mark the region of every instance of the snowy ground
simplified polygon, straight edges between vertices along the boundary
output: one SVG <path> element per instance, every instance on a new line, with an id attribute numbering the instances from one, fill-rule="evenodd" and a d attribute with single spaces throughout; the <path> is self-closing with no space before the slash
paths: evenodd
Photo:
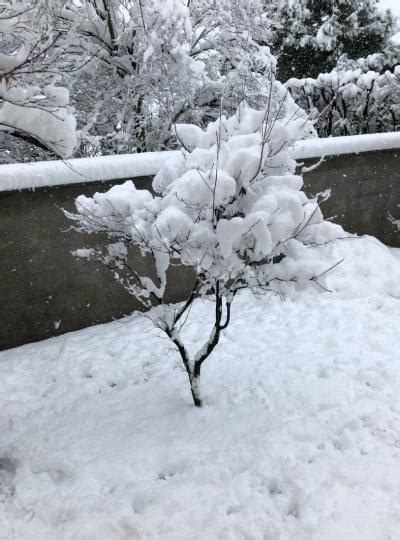
<path id="1" fill-rule="evenodd" d="M 204 388 L 207 404 L 201 411 L 191 405 L 186 377 L 177 363 L 177 355 L 144 318 L 134 317 L 0 353 L 0 538 L 10 540 L 120 540 L 124 539 L 199 540 L 397 540 L 400 536 L 400 258 L 373 238 L 344 240 L 335 247 L 337 257 L 346 259 L 327 279 L 334 293 L 311 290 L 290 293 L 285 301 L 273 296 L 257 300 L 244 293 L 234 304 L 233 321 L 213 358 L 205 365 Z M 198 302 L 192 324 L 187 327 L 187 337 L 199 341 L 211 304 Z"/>

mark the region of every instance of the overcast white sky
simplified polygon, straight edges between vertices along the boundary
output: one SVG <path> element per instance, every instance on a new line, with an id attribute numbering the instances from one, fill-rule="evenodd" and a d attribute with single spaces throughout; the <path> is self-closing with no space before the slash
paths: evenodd
<path id="1" fill-rule="evenodd" d="M 382 6 L 383 7 L 387 9 L 390 8 L 395 14 L 400 16 L 400 0 L 381 0 L 381 2 L 380 2 Z"/>

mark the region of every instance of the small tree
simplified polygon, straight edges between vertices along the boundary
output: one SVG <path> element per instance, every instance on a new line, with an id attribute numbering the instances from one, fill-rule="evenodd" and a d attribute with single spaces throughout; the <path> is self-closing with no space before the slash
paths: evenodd
<path id="1" fill-rule="evenodd" d="M 105 193 L 96 193 L 91 199 L 81 195 L 76 201 L 77 214 L 66 213 L 80 231 L 106 233 L 112 242 L 103 249 L 77 250 L 76 255 L 100 260 L 113 270 L 115 277 L 150 310 L 149 314 L 154 324 L 164 332 L 176 347 L 188 376 L 194 404 L 201 407 L 200 376 L 203 365 L 220 341 L 221 334 L 230 324 L 233 299 L 240 289 L 250 289 L 256 293 L 274 290 L 283 282 L 300 283 L 311 280 L 324 288 L 323 279 L 329 265 L 316 247 L 335 238 L 341 228 L 323 220 L 317 200 L 308 198 L 302 190 L 302 177 L 294 175 L 296 163 L 288 155 L 288 146 L 301 136 L 307 127 L 307 119 L 284 114 L 290 99 L 278 83 L 272 83 L 269 106 L 258 112 L 243 103 L 231 118 L 221 116 L 204 131 L 193 125 L 176 125 L 175 132 L 182 145 L 181 152 L 165 164 L 153 180 L 153 191 L 137 190 L 131 181 L 113 187 Z M 192 355 L 183 341 L 181 331 L 194 298 L 212 296 L 215 304 L 213 324 L 208 338 L 196 353 Z M 196 279 L 192 292 L 181 305 L 171 305 L 164 302 L 168 268 L 172 263 L 191 267 Z M 128 264 L 129 249 L 139 246 L 143 255 L 150 254 L 154 262 L 157 279 L 141 275 Z"/>

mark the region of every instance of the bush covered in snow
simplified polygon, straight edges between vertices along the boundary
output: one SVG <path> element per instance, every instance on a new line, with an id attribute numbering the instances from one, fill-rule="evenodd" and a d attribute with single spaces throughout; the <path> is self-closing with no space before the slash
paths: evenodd
<path id="1" fill-rule="evenodd" d="M 400 66 L 393 66 L 393 72 L 388 70 L 383 73 L 376 71 L 366 70 L 368 64 L 365 60 L 361 60 L 351 69 L 335 69 L 331 72 L 321 74 L 315 79 L 290 79 L 286 84 L 297 104 L 310 113 L 310 118 L 314 119 L 316 128 L 321 137 L 398 131 L 400 123 Z"/>
<path id="2" fill-rule="evenodd" d="M 230 323 L 232 300 L 240 289 L 249 288 L 256 294 L 268 291 L 279 292 L 282 281 L 300 285 L 312 281 L 324 288 L 324 277 L 332 262 L 321 256 L 317 246 L 330 242 L 343 232 L 340 227 L 323 220 L 317 199 L 308 199 L 302 189 L 302 178 L 295 175 L 296 162 L 289 157 L 288 147 L 312 129 L 303 114 L 296 118 L 287 106 L 291 101 L 283 87 L 274 82 L 269 106 L 258 111 L 243 103 L 234 115 L 228 118 L 222 115 L 205 130 L 193 125 L 183 124 L 175 126 L 175 133 L 182 146 L 181 153 L 167 161 L 153 181 L 153 192 L 137 189 L 131 180 L 104 193 L 97 193 L 91 198 L 82 195 L 76 199 L 77 214 L 68 214 L 79 231 L 104 232 L 110 237 L 110 243 L 105 250 L 77 250 L 77 256 L 99 259 L 112 269 L 116 278 L 147 307 L 155 306 L 148 312 L 155 325 L 164 331 L 177 348 L 189 378 L 194 404 L 202 405 L 199 382 L 202 365 L 219 342 L 221 333 Z M 196 353 L 191 354 L 184 343 L 180 332 L 190 312 L 190 307 L 195 296 L 212 297 L 215 303 L 215 318 L 209 337 Z M 168 267 L 177 264 L 192 268 L 196 278 L 192 293 L 182 305 L 167 305 L 164 301 Z M 128 254 L 132 246 L 139 246 L 143 255 L 150 254 L 154 263 L 157 279 L 141 275 L 129 265 Z"/>

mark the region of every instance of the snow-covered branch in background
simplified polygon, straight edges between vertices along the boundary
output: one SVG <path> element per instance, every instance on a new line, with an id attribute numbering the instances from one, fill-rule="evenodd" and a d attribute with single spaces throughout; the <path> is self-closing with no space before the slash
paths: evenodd
<path id="1" fill-rule="evenodd" d="M 204 130 L 192 124 L 178 124 L 174 131 L 182 146 L 181 150 L 167 159 L 153 181 L 153 192 L 137 189 L 131 180 L 90 198 L 83 195 L 76 199 L 77 214 L 66 213 L 79 231 L 108 234 L 111 243 L 103 250 L 77 250 L 76 255 L 100 260 L 112 270 L 116 279 L 147 307 L 152 307 L 148 315 L 175 345 L 188 376 L 194 404 L 200 407 L 202 400 L 199 383 L 202 365 L 219 343 L 221 335 L 231 320 L 233 299 L 239 290 L 249 288 L 256 294 L 271 291 L 281 294 L 282 283 L 300 286 L 310 281 L 325 291 L 324 278 L 328 270 L 339 262 L 326 259 L 320 252 L 319 245 L 328 243 L 344 234 L 340 226 L 324 221 L 317 200 L 308 198 L 302 190 L 302 177 L 294 175 L 296 163 L 289 155 L 289 146 L 311 129 L 303 119 L 277 113 L 286 110 L 287 91 L 279 84 L 272 81 L 271 104 L 257 111 L 243 102 L 235 114 L 228 118 L 222 115 Z M 197 296 L 214 298 L 214 320 L 208 337 L 197 351 L 192 353 L 184 342 L 181 329 Z M 165 293 L 168 282 L 167 269 L 176 264 L 191 268 L 195 277 L 194 288 L 185 303 L 176 306 L 165 304 Z M 155 277 L 143 276 L 129 264 L 129 251 L 136 247 L 153 260 Z"/>
<path id="2" fill-rule="evenodd" d="M 45 150 L 49 151 L 59 157 L 67 157 L 71 155 L 76 144 L 76 123 L 69 104 L 69 91 L 65 87 L 57 85 L 57 78 L 54 73 L 50 55 L 60 36 L 52 25 L 54 14 L 44 1 L 38 0 L 34 2 L 22 2 L 0 7 L 0 37 L 2 44 L 2 51 L 0 55 L 0 131 L 8 135 Z M 23 160 L 30 156 L 16 155 L 16 159 Z M 56 8 L 56 1 L 52 7 Z"/>

